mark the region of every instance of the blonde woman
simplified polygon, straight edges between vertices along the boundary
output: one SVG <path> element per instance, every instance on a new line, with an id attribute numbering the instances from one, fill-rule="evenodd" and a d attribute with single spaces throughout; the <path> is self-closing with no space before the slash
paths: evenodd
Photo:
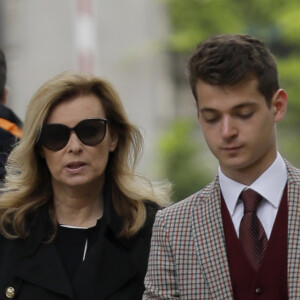
<path id="1" fill-rule="evenodd" d="M 142 146 L 142 138 L 138 129 L 129 122 L 118 95 L 109 83 L 97 77 L 70 72 L 59 75 L 45 83 L 35 94 L 30 103 L 25 117 L 23 137 L 9 157 L 6 180 L 0 203 L 0 298 L 31 299 L 92 299 L 127 300 L 141 299 L 144 288 L 143 281 L 146 272 L 153 220 L 161 202 L 168 200 L 166 185 L 154 185 L 134 173 L 134 168 Z"/>

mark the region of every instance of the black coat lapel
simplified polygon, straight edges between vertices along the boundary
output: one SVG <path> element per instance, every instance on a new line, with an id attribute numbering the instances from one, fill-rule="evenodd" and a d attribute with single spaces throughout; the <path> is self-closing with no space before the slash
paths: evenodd
<path id="1" fill-rule="evenodd" d="M 123 227 L 123 219 L 116 213 L 107 187 L 104 194 L 104 204 L 103 227 L 100 229 L 98 241 L 88 254 L 85 261 L 80 266 L 73 282 L 74 292 L 79 299 L 95 299 L 99 300 L 106 299 L 113 294 L 117 292 L 136 276 L 142 277 L 146 271 L 146 262 L 148 257 L 149 243 L 151 232 L 149 229 L 153 226 L 147 226 L 136 236 L 128 240 L 117 237 Z M 144 283 L 141 280 L 141 285 Z"/>
<path id="2" fill-rule="evenodd" d="M 112 242 L 105 238 L 101 247 L 103 249 L 99 249 L 100 246 L 96 244 L 89 254 L 84 262 L 80 266 L 73 281 L 74 292 L 78 297 L 78 299 L 104 299 L 119 289 L 123 285 L 124 285 L 132 278 L 136 275 L 139 269 L 135 262 L 125 250 L 123 247 Z"/>
<path id="3" fill-rule="evenodd" d="M 65 270 L 61 262 L 55 246 L 53 243 L 45 243 L 49 236 L 53 231 L 53 227 L 48 215 L 48 205 L 46 205 L 39 209 L 30 222 L 30 236 L 24 242 L 22 249 L 16 250 L 20 253 L 22 253 L 20 262 L 17 266 L 15 273 L 16 277 L 20 278 L 25 282 L 29 282 L 53 292 L 65 295 L 71 299 L 74 299 L 71 286 L 66 274 Z"/>
<path id="4" fill-rule="evenodd" d="M 71 299 L 74 299 L 71 287 L 65 271 L 63 266 L 61 262 L 55 247 L 53 243 L 49 245 L 40 245 L 35 254 L 34 255 L 25 257 L 21 263 L 16 271 L 15 275 L 25 281 L 36 285 L 46 289 L 55 293 L 65 295 Z"/>

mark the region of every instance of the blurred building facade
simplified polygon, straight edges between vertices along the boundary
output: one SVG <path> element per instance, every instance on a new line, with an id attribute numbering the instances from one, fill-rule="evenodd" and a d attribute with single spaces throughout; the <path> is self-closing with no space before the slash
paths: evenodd
<path id="1" fill-rule="evenodd" d="M 156 139 L 160 132 L 176 112 L 176 100 L 175 83 L 170 65 L 170 58 L 165 47 L 166 40 L 169 32 L 167 18 L 163 1 L 157 0 L 46 0 L 0 0 L 0 45 L 6 53 L 8 64 L 8 84 L 10 88 L 9 105 L 23 120 L 27 105 L 32 95 L 41 84 L 58 73 L 67 70 L 87 71 L 108 79 L 117 89 L 131 120 L 141 128 L 145 141 L 145 149 L 140 168 L 144 174 L 151 175 L 151 167 L 155 159 Z"/>

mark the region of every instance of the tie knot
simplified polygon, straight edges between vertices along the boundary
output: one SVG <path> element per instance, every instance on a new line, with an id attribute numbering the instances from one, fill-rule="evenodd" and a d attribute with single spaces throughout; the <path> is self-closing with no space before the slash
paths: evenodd
<path id="1" fill-rule="evenodd" d="M 248 190 L 244 190 L 241 194 L 241 198 L 244 204 L 244 212 L 256 212 L 258 206 L 261 200 L 262 196 L 253 190 L 251 189 L 246 189 Z"/>

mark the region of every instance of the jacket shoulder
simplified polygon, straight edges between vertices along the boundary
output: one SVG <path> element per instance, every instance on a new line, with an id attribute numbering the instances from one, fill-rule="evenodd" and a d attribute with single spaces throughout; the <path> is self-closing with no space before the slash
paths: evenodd
<path id="1" fill-rule="evenodd" d="M 209 199 L 215 191 L 217 189 L 219 189 L 218 178 L 199 191 L 184 199 L 170 206 L 163 209 L 157 214 L 157 218 L 160 218 L 166 220 L 171 224 L 175 223 L 179 224 L 181 222 L 185 223 L 189 220 L 191 215 L 196 208 L 201 205 Z"/>
<path id="2" fill-rule="evenodd" d="M 11 122 L 16 124 L 18 127 L 22 127 L 22 122 L 19 118 L 13 111 L 13 110 L 6 106 L 7 105 L 0 104 L 0 118 L 3 118 Z"/>
<path id="3" fill-rule="evenodd" d="M 285 161 L 288 173 L 288 181 L 300 185 L 300 169 L 297 168 L 290 163 L 286 160 Z"/>

